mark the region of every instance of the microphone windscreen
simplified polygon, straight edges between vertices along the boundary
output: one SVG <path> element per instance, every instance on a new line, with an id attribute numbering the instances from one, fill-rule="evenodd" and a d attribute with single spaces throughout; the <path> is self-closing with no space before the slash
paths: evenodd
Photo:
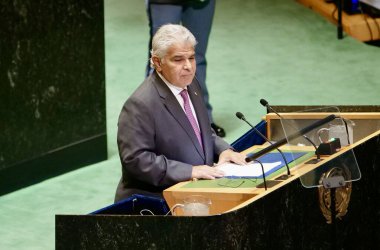
<path id="1" fill-rule="evenodd" d="M 244 115 L 240 112 L 236 112 L 236 114 L 237 118 L 242 119 L 244 118 Z"/>
<path id="2" fill-rule="evenodd" d="M 264 99 L 260 99 L 260 103 L 264 106 L 267 106 L 268 104 L 268 102 Z"/>

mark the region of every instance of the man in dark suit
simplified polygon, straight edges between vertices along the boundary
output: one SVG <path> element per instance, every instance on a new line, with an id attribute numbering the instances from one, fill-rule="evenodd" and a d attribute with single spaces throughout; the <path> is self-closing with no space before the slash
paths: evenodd
<path id="1" fill-rule="evenodd" d="M 209 100 L 209 94 L 206 82 L 206 72 L 207 66 L 206 53 L 214 15 L 216 2 L 215 0 L 146 0 L 147 13 L 149 22 L 150 33 L 149 50 L 151 50 L 151 42 L 153 37 L 156 32 L 162 25 L 170 23 L 173 24 L 181 24 L 184 26 L 196 37 L 197 45 L 195 49 L 196 65 L 197 69 L 196 73 L 196 77 L 201 87 L 208 114 L 212 127 L 218 136 L 224 137 L 226 133 L 224 129 L 216 124 L 213 119 L 212 110 L 212 106 Z M 152 68 L 148 62 L 147 67 L 147 76 L 152 72 Z"/>
<path id="2" fill-rule="evenodd" d="M 134 194 L 145 194 L 161 196 L 164 189 L 179 182 L 189 180 L 193 178 L 202 179 L 212 179 L 224 176 L 223 172 L 211 166 L 218 160 L 218 164 L 230 161 L 240 164 L 245 164 L 245 155 L 233 151 L 228 143 L 216 135 L 210 124 L 199 84 L 194 77 L 196 69 L 195 54 L 196 41 L 191 32 L 181 25 L 168 24 L 161 27 L 154 36 L 152 41 L 151 62 L 155 70 L 139 87 L 130 97 L 123 106 L 118 123 L 118 144 L 120 157 L 122 165 L 122 176 L 116 192 L 115 202 Z"/>

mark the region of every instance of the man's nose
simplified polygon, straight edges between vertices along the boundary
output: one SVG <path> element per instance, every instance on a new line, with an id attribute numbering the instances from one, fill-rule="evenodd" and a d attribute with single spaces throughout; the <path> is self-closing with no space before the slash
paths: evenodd
<path id="1" fill-rule="evenodd" d="M 187 69 L 191 69 L 192 67 L 191 61 L 188 59 L 186 59 L 185 62 L 184 68 Z"/>

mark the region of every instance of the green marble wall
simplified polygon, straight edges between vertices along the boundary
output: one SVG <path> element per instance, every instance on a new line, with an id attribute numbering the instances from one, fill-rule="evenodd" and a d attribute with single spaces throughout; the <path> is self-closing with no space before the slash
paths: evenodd
<path id="1" fill-rule="evenodd" d="M 5 0 L 0 2 L 0 149 L 0 194 L 8 192 L 12 190 L 96 161 L 107 159 L 106 138 L 104 27 L 103 0 L 88 1 L 66 0 L 45 1 L 39 0 Z"/>

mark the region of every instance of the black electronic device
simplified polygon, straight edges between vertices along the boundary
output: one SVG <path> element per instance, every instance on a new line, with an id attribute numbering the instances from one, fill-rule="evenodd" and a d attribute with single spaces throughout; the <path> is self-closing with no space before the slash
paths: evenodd
<path id="1" fill-rule="evenodd" d="M 359 4 L 359 0 L 335 0 L 338 1 L 342 1 L 343 4 L 342 5 L 343 11 L 350 15 L 353 14 L 357 14 L 361 12 L 360 9 Z"/>
<path id="2" fill-rule="evenodd" d="M 341 145 L 340 140 L 339 138 L 331 138 L 329 141 L 321 143 L 318 147 L 317 152 L 318 150 L 318 154 L 323 155 L 331 155 L 337 152 L 341 149 Z"/>
<path id="3" fill-rule="evenodd" d="M 365 13 L 372 17 L 377 18 L 375 17 L 380 17 L 380 0 L 359 0 L 361 9 L 362 9 L 363 13 Z"/>
<path id="4" fill-rule="evenodd" d="M 326 3 L 333 3 L 338 7 L 339 4 L 341 4 L 342 8 L 342 10 L 346 12 L 346 13 L 352 15 L 350 14 L 355 14 L 360 13 L 359 0 L 325 0 Z"/>

